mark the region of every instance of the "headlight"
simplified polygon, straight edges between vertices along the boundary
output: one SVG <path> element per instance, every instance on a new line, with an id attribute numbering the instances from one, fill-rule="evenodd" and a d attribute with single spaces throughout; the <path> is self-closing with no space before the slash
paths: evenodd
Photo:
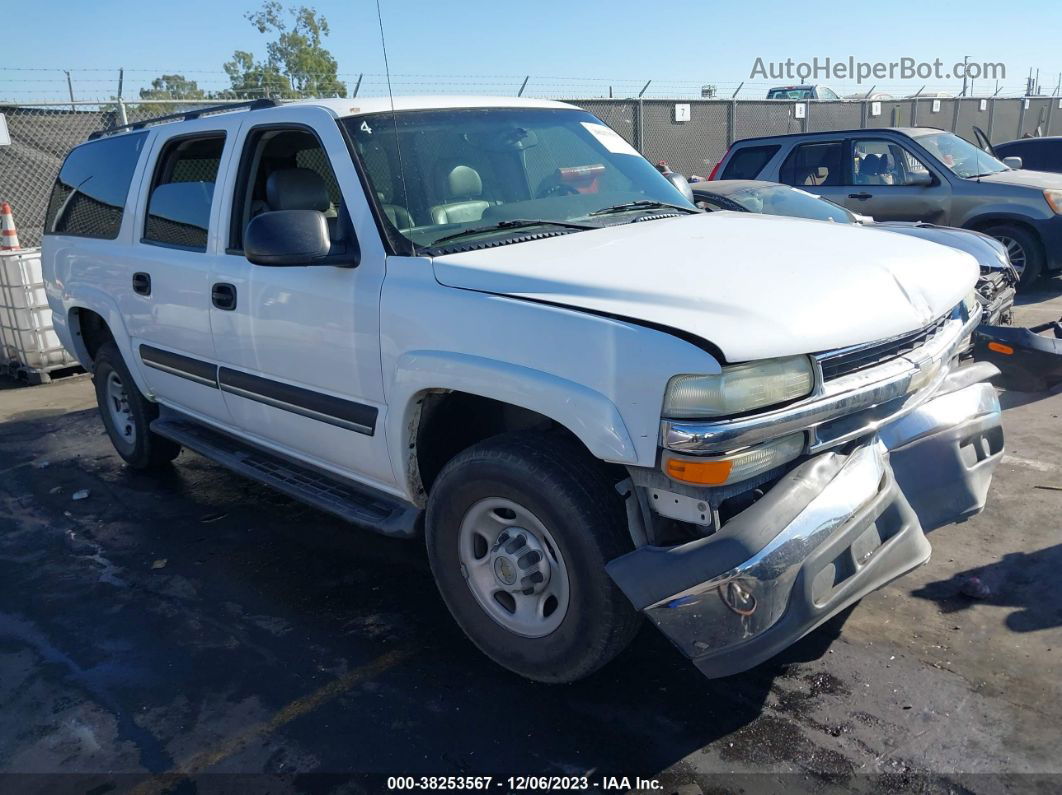
<path id="1" fill-rule="evenodd" d="M 1062 214 L 1062 190 L 1056 189 L 1047 189 L 1043 191 L 1047 203 L 1056 214 Z"/>
<path id="2" fill-rule="evenodd" d="M 790 401 L 810 394 L 814 385 L 814 376 L 810 359 L 805 356 L 790 357 L 726 366 L 718 375 L 678 375 L 671 378 L 666 391 L 663 412 L 668 418 L 690 418 L 726 416 Z"/>
<path id="3" fill-rule="evenodd" d="M 776 440 L 753 446 L 737 452 L 721 456 L 705 457 L 684 456 L 666 453 L 663 459 L 663 470 L 671 479 L 685 483 L 704 486 L 718 486 L 742 481 L 763 473 L 796 459 L 803 451 L 805 441 L 803 431 Z"/>

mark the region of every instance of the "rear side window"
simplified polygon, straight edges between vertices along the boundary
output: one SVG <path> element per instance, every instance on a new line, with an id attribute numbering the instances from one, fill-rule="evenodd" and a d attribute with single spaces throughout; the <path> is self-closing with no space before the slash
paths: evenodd
<path id="1" fill-rule="evenodd" d="M 736 151 L 721 174 L 720 179 L 755 179 L 766 164 L 779 150 L 779 145 L 769 145 L 741 148 Z"/>
<path id="2" fill-rule="evenodd" d="M 830 186 L 843 184 L 842 175 L 842 142 L 825 142 L 804 144 L 796 147 L 787 158 L 780 170 L 780 181 L 791 186 Z"/>
<path id="3" fill-rule="evenodd" d="M 193 250 L 205 251 L 212 199 L 225 139 L 221 132 L 203 136 L 183 137 L 167 142 L 159 157 L 152 182 L 144 231 L 143 242 L 172 246 Z"/>
<path id="4" fill-rule="evenodd" d="M 108 137 L 82 145 L 72 150 L 66 159 L 53 187 L 46 216 L 45 234 L 59 234 L 112 240 L 118 235 L 132 177 L 145 143 L 147 132 Z"/>
<path id="5" fill-rule="evenodd" d="M 996 146 L 996 152 L 1000 157 L 1017 156 L 1023 158 L 1023 168 L 1027 169 L 1062 172 L 1062 139 L 1049 141 L 1043 140 L 1031 140 L 1019 141 Z"/>

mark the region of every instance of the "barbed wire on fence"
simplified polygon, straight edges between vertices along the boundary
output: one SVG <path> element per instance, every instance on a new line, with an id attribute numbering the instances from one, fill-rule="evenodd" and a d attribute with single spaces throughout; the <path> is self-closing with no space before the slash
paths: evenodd
<path id="1" fill-rule="evenodd" d="M 755 81 L 728 81 L 657 78 L 605 77 L 520 74 L 455 74 L 395 73 L 391 75 L 392 88 L 406 93 L 425 94 L 456 93 L 482 94 L 487 93 L 511 94 L 521 90 L 524 96 L 577 96 L 622 98 L 700 98 L 707 90 L 720 98 L 761 99 L 778 83 Z M 221 69 L 189 69 L 148 67 L 68 69 L 0 66 L 0 101 L 94 100 L 103 101 L 116 98 L 124 81 L 124 100 L 135 101 L 141 89 L 150 90 L 151 80 L 162 75 L 180 75 L 194 82 L 198 91 L 220 96 L 233 90 L 229 75 Z M 831 89 L 849 98 L 862 97 L 870 91 L 896 99 L 908 98 L 920 90 L 922 94 L 958 96 L 962 90 L 960 81 L 943 84 L 895 83 L 887 84 L 831 84 Z M 375 96 L 387 94 L 387 75 L 373 72 L 344 72 L 334 76 L 346 84 L 348 94 L 357 91 L 358 95 Z M 1005 83 L 973 80 L 966 96 L 1021 97 L 1029 92 L 1029 82 L 1023 79 Z M 240 89 L 241 95 L 268 95 L 289 87 L 279 84 L 258 89 Z M 1057 83 L 1041 90 L 1038 96 L 1062 96 L 1062 74 Z M 172 99 L 197 99 L 202 97 L 174 95 Z M 334 77 L 323 72 L 315 76 L 324 79 Z"/>

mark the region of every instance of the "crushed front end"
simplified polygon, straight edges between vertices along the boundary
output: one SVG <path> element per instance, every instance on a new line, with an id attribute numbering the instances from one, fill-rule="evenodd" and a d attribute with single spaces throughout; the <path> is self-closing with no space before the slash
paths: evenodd
<path id="1" fill-rule="evenodd" d="M 708 676 L 719 677 L 741 672 L 771 657 L 858 599 L 927 561 L 931 550 L 924 531 L 973 516 L 982 510 L 994 468 L 1003 454 L 1003 438 L 997 394 L 987 380 L 999 371 L 988 362 L 961 366 L 958 361 L 982 315 L 973 295 L 948 314 L 910 335 L 811 356 L 815 383 L 810 394 L 778 408 L 716 418 L 662 420 L 660 469 L 633 469 L 628 511 L 640 524 L 648 543 L 608 564 L 609 574 L 629 599 Z"/>

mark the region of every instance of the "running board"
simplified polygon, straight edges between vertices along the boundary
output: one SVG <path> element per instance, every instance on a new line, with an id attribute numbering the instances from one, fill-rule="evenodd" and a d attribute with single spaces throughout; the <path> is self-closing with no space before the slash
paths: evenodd
<path id="1" fill-rule="evenodd" d="M 406 538 L 414 537 L 420 511 L 415 507 L 369 487 L 354 483 L 305 464 L 295 462 L 184 417 L 177 412 L 163 408 L 162 415 L 150 424 L 151 431 L 222 465 L 239 474 L 267 485 L 289 496 L 362 527 L 385 535 Z"/>

